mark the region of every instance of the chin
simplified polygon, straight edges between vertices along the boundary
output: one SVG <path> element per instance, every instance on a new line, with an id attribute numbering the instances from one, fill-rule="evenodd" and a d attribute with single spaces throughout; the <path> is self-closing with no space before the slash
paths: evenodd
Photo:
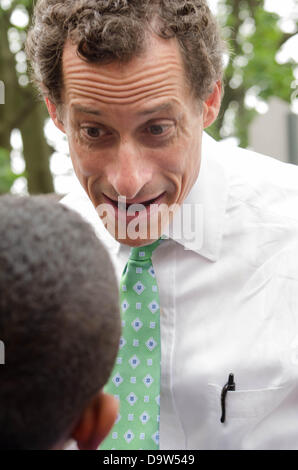
<path id="1" fill-rule="evenodd" d="M 140 219 L 133 217 L 128 223 L 125 219 L 122 224 L 118 221 L 114 219 L 107 220 L 104 222 L 111 222 L 109 223 L 105 223 L 105 227 L 108 231 L 112 237 L 120 243 L 132 247 L 138 247 L 148 245 L 154 242 L 160 238 L 162 234 L 162 227 L 163 225 L 159 219 L 157 223 L 150 223 L 150 218 L 145 214 Z"/>
<path id="2" fill-rule="evenodd" d="M 139 247 L 151 244 L 157 240 L 161 237 L 161 230 L 156 229 L 156 230 L 150 233 L 150 229 L 146 234 L 145 232 L 141 233 L 137 236 L 139 234 L 135 233 L 132 239 L 128 232 L 127 234 L 126 232 L 125 237 L 123 233 L 122 236 L 118 236 L 119 234 L 117 230 L 116 229 L 116 233 L 112 234 L 117 241 L 122 244 L 127 245 L 131 247 Z"/>
<path id="3" fill-rule="evenodd" d="M 132 240 L 129 238 L 125 238 L 127 239 L 116 239 L 119 243 L 132 247 L 139 247 L 152 244 L 153 243 L 158 239 L 152 239 L 148 238 L 148 239 L 141 238 L 141 239 Z"/>

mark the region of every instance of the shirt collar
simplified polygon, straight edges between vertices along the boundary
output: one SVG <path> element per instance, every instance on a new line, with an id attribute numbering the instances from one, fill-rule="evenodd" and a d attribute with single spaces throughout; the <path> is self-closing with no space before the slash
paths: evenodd
<path id="1" fill-rule="evenodd" d="M 169 237 L 182 245 L 187 250 L 191 250 L 212 261 L 218 260 L 220 253 L 224 228 L 224 223 L 228 191 L 228 178 L 225 170 L 220 161 L 224 148 L 217 142 L 204 132 L 203 134 L 202 147 L 201 166 L 198 178 L 192 188 L 185 200 L 180 211 L 174 215 L 172 223 L 170 224 Z M 181 230 L 179 234 L 179 226 Z"/>

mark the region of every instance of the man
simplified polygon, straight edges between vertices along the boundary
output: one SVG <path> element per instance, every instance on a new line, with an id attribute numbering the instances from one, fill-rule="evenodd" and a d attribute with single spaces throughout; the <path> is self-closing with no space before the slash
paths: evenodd
<path id="1" fill-rule="evenodd" d="M 220 107 L 223 45 L 216 25 L 205 0 L 109 1 L 54 1 L 40 0 L 35 9 L 35 22 L 28 39 L 27 50 L 50 114 L 57 127 L 67 135 L 73 166 L 86 195 L 69 194 L 63 202 L 77 210 L 94 224 L 99 236 L 110 250 L 119 278 L 123 271 L 120 294 L 124 325 L 144 325 L 147 316 L 137 316 L 141 302 L 133 304 L 135 322 L 125 316 L 132 308 L 129 296 L 139 289 L 137 295 L 150 290 L 140 281 L 129 280 L 133 289 L 128 292 L 126 277 L 130 263 L 130 247 L 141 247 L 139 257 L 161 238 L 165 238 L 147 260 L 157 279 L 159 295 L 154 299 L 160 310 L 161 374 L 148 373 L 145 377 L 160 385 L 160 412 L 148 412 L 146 405 L 158 400 L 157 395 L 139 395 L 132 390 L 142 377 L 135 377 L 129 369 L 124 373 L 120 367 L 123 360 L 121 349 L 113 375 L 114 390 L 119 390 L 120 412 L 109 446 L 117 449 L 119 439 L 124 439 L 123 448 L 150 448 L 150 438 L 162 449 L 219 449 L 298 448 L 298 431 L 293 417 L 298 406 L 296 359 L 297 335 L 297 237 L 298 169 L 250 152 L 216 143 L 202 131 L 216 119 Z M 130 366 L 137 372 L 147 359 L 141 359 L 130 344 Z M 139 420 L 146 422 L 158 421 L 157 433 L 139 431 Z M 142 402 L 144 414 L 135 413 L 134 408 Z M 135 273 L 142 273 L 141 265 L 135 264 Z M 128 347 L 128 341 L 123 333 L 122 346 Z M 142 447 L 141 441 L 148 438 L 147 447 Z M 139 344 L 136 333 L 131 344 Z"/>
<path id="2" fill-rule="evenodd" d="M 0 197 L 0 337 L 5 347 L 5 362 L 0 368 L 0 449 L 29 450 L 63 449 L 70 439 L 75 440 L 79 449 L 95 450 L 108 433 L 116 419 L 118 407 L 117 401 L 102 390 L 112 370 L 119 342 L 120 332 L 120 321 L 116 281 L 112 264 L 106 251 L 95 235 L 91 227 L 75 212 L 43 197 L 19 197 L 8 195 Z"/>

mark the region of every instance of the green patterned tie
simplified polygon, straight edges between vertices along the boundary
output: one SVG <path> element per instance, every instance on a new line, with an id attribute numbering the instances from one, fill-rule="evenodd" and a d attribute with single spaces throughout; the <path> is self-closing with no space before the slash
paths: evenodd
<path id="1" fill-rule="evenodd" d="M 153 252 L 163 240 L 159 239 L 151 245 L 131 249 L 130 257 L 123 272 L 120 284 L 120 299 L 123 330 L 117 360 L 109 382 L 105 391 L 117 397 L 120 402 L 119 414 L 115 424 L 110 434 L 99 449 L 114 450 L 153 450 L 159 448 L 160 369 L 161 356 L 160 339 L 160 321 L 159 294 L 151 258 Z"/>

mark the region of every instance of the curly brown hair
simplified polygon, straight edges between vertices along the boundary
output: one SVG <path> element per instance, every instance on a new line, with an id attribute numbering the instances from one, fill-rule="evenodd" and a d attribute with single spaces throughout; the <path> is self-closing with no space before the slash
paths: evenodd
<path id="1" fill-rule="evenodd" d="M 65 42 L 69 39 L 77 46 L 77 52 L 80 57 L 88 62 L 107 63 L 114 61 L 127 62 L 137 55 L 141 55 L 146 47 L 146 32 L 154 31 L 158 36 L 167 39 L 176 37 L 180 47 L 189 84 L 196 98 L 204 101 L 212 91 L 215 82 L 222 79 L 223 68 L 222 57 L 225 47 L 220 35 L 219 28 L 205 0 L 39 0 L 35 7 L 33 23 L 27 38 L 26 50 L 33 68 L 33 79 L 41 89 L 42 93 L 57 105 L 61 103 L 61 93 L 63 85 L 62 68 L 62 55 Z"/>

